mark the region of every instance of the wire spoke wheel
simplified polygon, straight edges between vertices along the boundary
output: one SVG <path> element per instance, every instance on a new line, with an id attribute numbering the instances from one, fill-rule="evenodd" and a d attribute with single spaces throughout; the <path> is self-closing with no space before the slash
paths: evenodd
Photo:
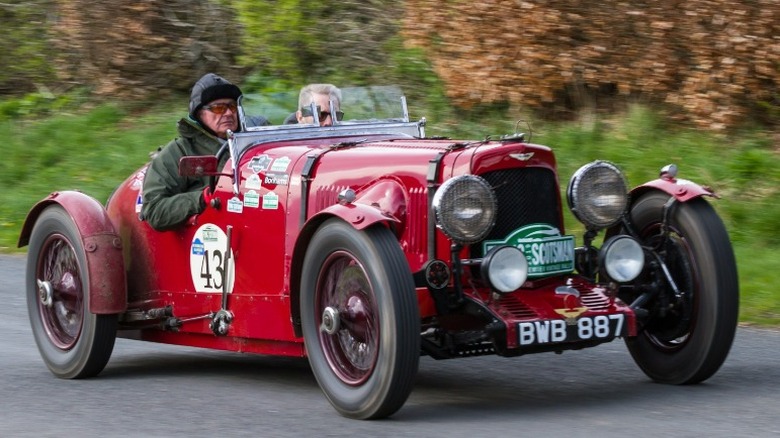
<path id="1" fill-rule="evenodd" d="M 316 300 L 319 304 L 320 314 L 328 307 L 338 309 L 341 329 L 332 334 L 320 329 L 320 341 L 323 346 L 323 350 L 333 372 L 346 383 L 356 385 L 364 383 L 373 371 L 376 363 L 379 345 L 379 326 L 378 313 L 373 298 L 374 293 L 363 268 L 353 256 L 341 250 L 328 257 L 323 268 L 323 274 L 318 283 Z M 322 325 L 321 319 L 318 323 Z"/>
<path id="2" fill-rule="evenodd" d="M 664 316 L 655 318 L 649 321 L 644 332 L 658 349 L 672 352 L 683 347 L 690 338 L 690 332 L 695 327 L 697 316 L 696 312 L 698 301 L 701 297 L 701 293 L 697 293 L 701 286 L 696 280 L 700 275 L 690 242 L 677 229 L 671 229 L 666 237 L 662 237 L 660 226 L 655 225 L 644 231 L 644 235 L 653 237 L 648 239 L 658 251 L 680 292 L 681 297 L 671 297 L 670 302 L 666 307 Z"/>
<path id="3" fill-rule="evenodd" d="M 73 248 L 64 236 L 60 234 L 53 234 L 44 242 L 37 268 L 36 281 L 39 288 L 39 297 L 38 310 L 47 334 L 52 343 L 61 349 L 66 350 L 71 348 L 75 344 L 79 337 L 84 316 L 83 311 L 83 303 L 84 291 L 80 280 L 82 270 Z"/>
<path id="4" fill-rule="evenodd" d="M 41 356 L 52 373 L 58 377 L 71 379 L 95 376 L 101 372 L 107 363 L 113 350 L 116 335 L 117 315 L 99 315 L 89 312 L 89 276 L 86 256 L 79 231 L 69 214 L 60 205 L 52 205 L 43 210 L 37 220 L 30 235 L 26 280 L 28 310 L 32 331 Z"/>
<path id="5" fill-rule="evenodd" d="M 415 288 L 406 259 L 395 237 L 389 229 L 379 226 L 360 231 L 335 217 L 327 221 L 316 231 L 308 247 L 303 264 L 300 302 L 301 320 L 307 355 L 314 374 L 324 394 L 338 412 L 349 418 L 368 419 L 387 417 L 399 410 L 410 394 L 418 367 L 420 352 L 420 319 Z"/>

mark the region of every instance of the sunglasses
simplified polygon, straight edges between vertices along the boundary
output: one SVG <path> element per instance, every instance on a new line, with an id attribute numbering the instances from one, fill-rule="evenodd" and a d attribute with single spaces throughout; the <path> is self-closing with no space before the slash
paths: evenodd
<path id="1" fill-rule="evenodd" d="M 209 105 L 203 106 L 204 109 L 206 109 L 215 114 L 218 115 L 224 114 L 229 108 L 234 114 L 237 110 L 237 103 L 217 103 Z"/>
<path id="2" fill-rule="evenodd" d="M 320 121 L 324 120 L 328 117 L 332 116 L 331 112 L 325 111 L 321 111 L 320 106 L 316 106 L 319 116 Z M 301 108 L 301 112 L 303 117 L 312 117 L 313 115 L 310 108 Z M 341 111 L 335 111 L 336 116 L 335 120 L 341 121 L 345 113 Z"/>

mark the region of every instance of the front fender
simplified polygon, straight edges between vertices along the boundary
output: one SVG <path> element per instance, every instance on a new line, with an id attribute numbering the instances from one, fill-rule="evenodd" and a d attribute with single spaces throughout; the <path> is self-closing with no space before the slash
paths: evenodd
<path id="1" fill-rule="evenodd" d="M 340 218 L 349 223 L 359 231 L 379 222 L 392 222 L 396 224 L 400 223 L 399 219 L 382 212 L 375 207 L 358 203 L 345 205 L 337 204 L 324 209 L 311 218 L 309 222 L 313 221 L 318 223 L 324 221 L 317 216 L 325 216 L 330 217 L 335 216 Z"/>
<path id="2" fill-rule="evenodd" d="M 309 219 L 302 228 L 294 247 L 292 261 L 290 269 L 290 309 L 292 317 L 294 333 L 298 336 L 302 336 L 300 317 L 299 299 L 300 295 L 300 274 L 303 268 L 303 262 L 309 242 L 320 225 L 329 218 L 337 216 L 360 231 L 375 224 L 395 225 L 396 233 L 400 221 L 388 213 L 384 213 L 374 206 L 359 203 L 351 204 L 337 204 L 324 209 Z"/>
<path id="3" fill-rule="evenodd" d="M 681 202 L 685 202 L 703 196 L 710 196 L 717 197 L 715 193 L 710 189 L 687 180 L 671 178 L 660 178 L 655 180 L 649 181 L 642 185 L 635 188 L 631 191 L 631 198 L 636 199 L 642 194 L 651 190 L 660 190 L 674 197 Z"/>
<path id="4" fill-rule="evenodd" d="M 704 196 L 718 197 L 712 190 L 688 180 L 667 177 L 663 177 L 658 179 L 646 182 L 646 183 L 636 187 L 630 192 L 630 197 L 632 202 L 646 193 L 654 190 L 658 190 L 668 194 L 679 202 L 686 202 Z M 620 233 L 622 225 L 619 223 L 606 230 L 605 239 Z"/>
<path id="5" fill-rule="evenodd" d="M 85 253 L 87 274 L 89 280 L 90 312 L 97 314 L 116 314 L 125 311 L 127 306 L 126 277 L 123 258 L 121 241 L 112 224 L 104 207 L 94 198 L 77 191 L 64 191 L 53 193 L 36 204 L 27 215 L 18 243 L 19 248 L 28 245 L 32 230 L 41 212 L 48 206 L 57 204 L 66 210 L 78 229 Z"/>

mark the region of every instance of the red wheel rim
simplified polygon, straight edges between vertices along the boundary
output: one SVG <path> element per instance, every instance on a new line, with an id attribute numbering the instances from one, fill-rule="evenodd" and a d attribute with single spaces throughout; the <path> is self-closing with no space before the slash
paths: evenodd
<path id="1" fill-rule="evenodd" d="M 339 310 L 340 329 L 331 335 L 319 328 L 320 345 L 332 371 L 345 383 L 351 385 L 359 385 L 365 382 L 372 374 L 377 361 L 379 342 L 379 320 L 373 290 L 362 265 L 350 253 L 339 251 L 328 256 L 324 263 L 317 283 L 315 312 L 317 316 L 317 324 L 321 327 L 323 311 L 328 307 Z"/>
<path id="2" fill-rule="evenodd" d="M 60 234 L 53 234 L 48 237 L 42 246 L 36 269 L 36 277 L 38 285 L 38 310 L 45 330 L 51 342 L 60 349 L 67 350 L 75 345 L 80 335 L 84 316 L 83 303 L 84 295 L 83 286 L 81 282 L 81 268 L 75 250 L 66 237 Z"/>

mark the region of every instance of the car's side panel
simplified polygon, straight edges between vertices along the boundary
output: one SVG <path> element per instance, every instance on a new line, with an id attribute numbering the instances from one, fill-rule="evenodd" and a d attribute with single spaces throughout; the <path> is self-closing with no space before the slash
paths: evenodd
<path id="1" fill-rule="evenodd" d="M 295 339 L 291 329 L 288 304 L 284 292 L 284 258 L 277 256 L 283 253 L 285 235 L 283 231 L 286 213 L 282 202 L 275 209 L 247 205 L 247 192 L 253 190 L 264 194 L 272 191 L 264 186 L 260 189 L 248 187 L 246 170 L 239 186 L 240 195 L 234 197 L 232 179 L 225 176 L 219 178 L 214 195 L 221 201 L 218 209 L 210 207 L 187 224 L 175 230 L 158 232 L 137 217 L 136 204 L 141 195 L 144 172 L 140 171 L 116 190 L 109 204 L 109 209 L 126 243 L 125 249 L 130 290 L 131 309 L 141 312 L 171 306 L 173 316 L 183 321 L 175 334 L 160 335 L 157 328 L 145 329 L 139 334 L 129 333 L 125 336 L 154 340 L 162 336 L 168 342 L 209 346 L 212 341 L 197 341 L 198 337 L 187 338 L 186 333 L 201 333 L 213 338 L 208 315 L 221 309 L 222 290 L 228 278 L 224 271 L 227 266 L 234 281 L 229 282 L 227 307 L 235 316 L 228 333 L 229 337 L 275 339 L 289 342 Z M 228 227 L 231 227 L 230 237 L 231 257 L 225 266 Z M 236 349 L 239 344 L 225 343 L 219 348 Z M 223 172 L 232 173 L 232 165 L 229 160 Z M 171 341 L 178 335 L 191 340 Z M 209 247 L 208 236 L 214 236 L 213 245 Z"/>
<path id="2" fill-rule="evenodd" d="M 171 344 L 189 346 L 247 353 L 274 355 L 296 357 L 305 357 L 305 350 L 302 342 L 271 341 L 262 339 L 241 337 L 237 337 L 230 333 L 226 336 L 216 336 L 212 333 L 175 332 L 158 330 L 146 330 L 129 332 L 121 334 L 124 338 Z"/>
<path id="3" fill-rule="evenodd" d="M 230 212 L 241 225 L 234 230 L 234 244 L 236 271 L 235 286 L 228 302 L 230 310 L 236 315 L 230 334 L 243 337 L 297 343 L 303 343 L 293 332 L 290 313 L 289 274 L 290 257 L 286 249 L 288 241 L 296 238 L 297 232 L 291 235 L 287 230 L 287 223 L 297 221 L 297 212 L 289 208 L 290 191 L 296 180 L 293 169 L 310 148 L 297 146 L 277 146 L 260 145 L 249 148 L 243 155 L 239 164 L 239 198 L 243 204 L 240 213 Z"/>
<path id="4" fill-rule="evenodd" d="M 196 226 L 188 225 L 176 230 L 161 232 L 153 230 L 147 223 L 139 218 L 141 206 L 142 188 L 146 170 L 145 166 L 129 178 L 118 187 L 107 204 L 107 210 L 122 239 L 125 264 L 128 281 L 128 306 L 131 310 L 136 309 L 147 310 L 165 305 L 160 299 L 159 293 L 183 291 L 193 291 L 191 284 L 188 253 Z"/>

